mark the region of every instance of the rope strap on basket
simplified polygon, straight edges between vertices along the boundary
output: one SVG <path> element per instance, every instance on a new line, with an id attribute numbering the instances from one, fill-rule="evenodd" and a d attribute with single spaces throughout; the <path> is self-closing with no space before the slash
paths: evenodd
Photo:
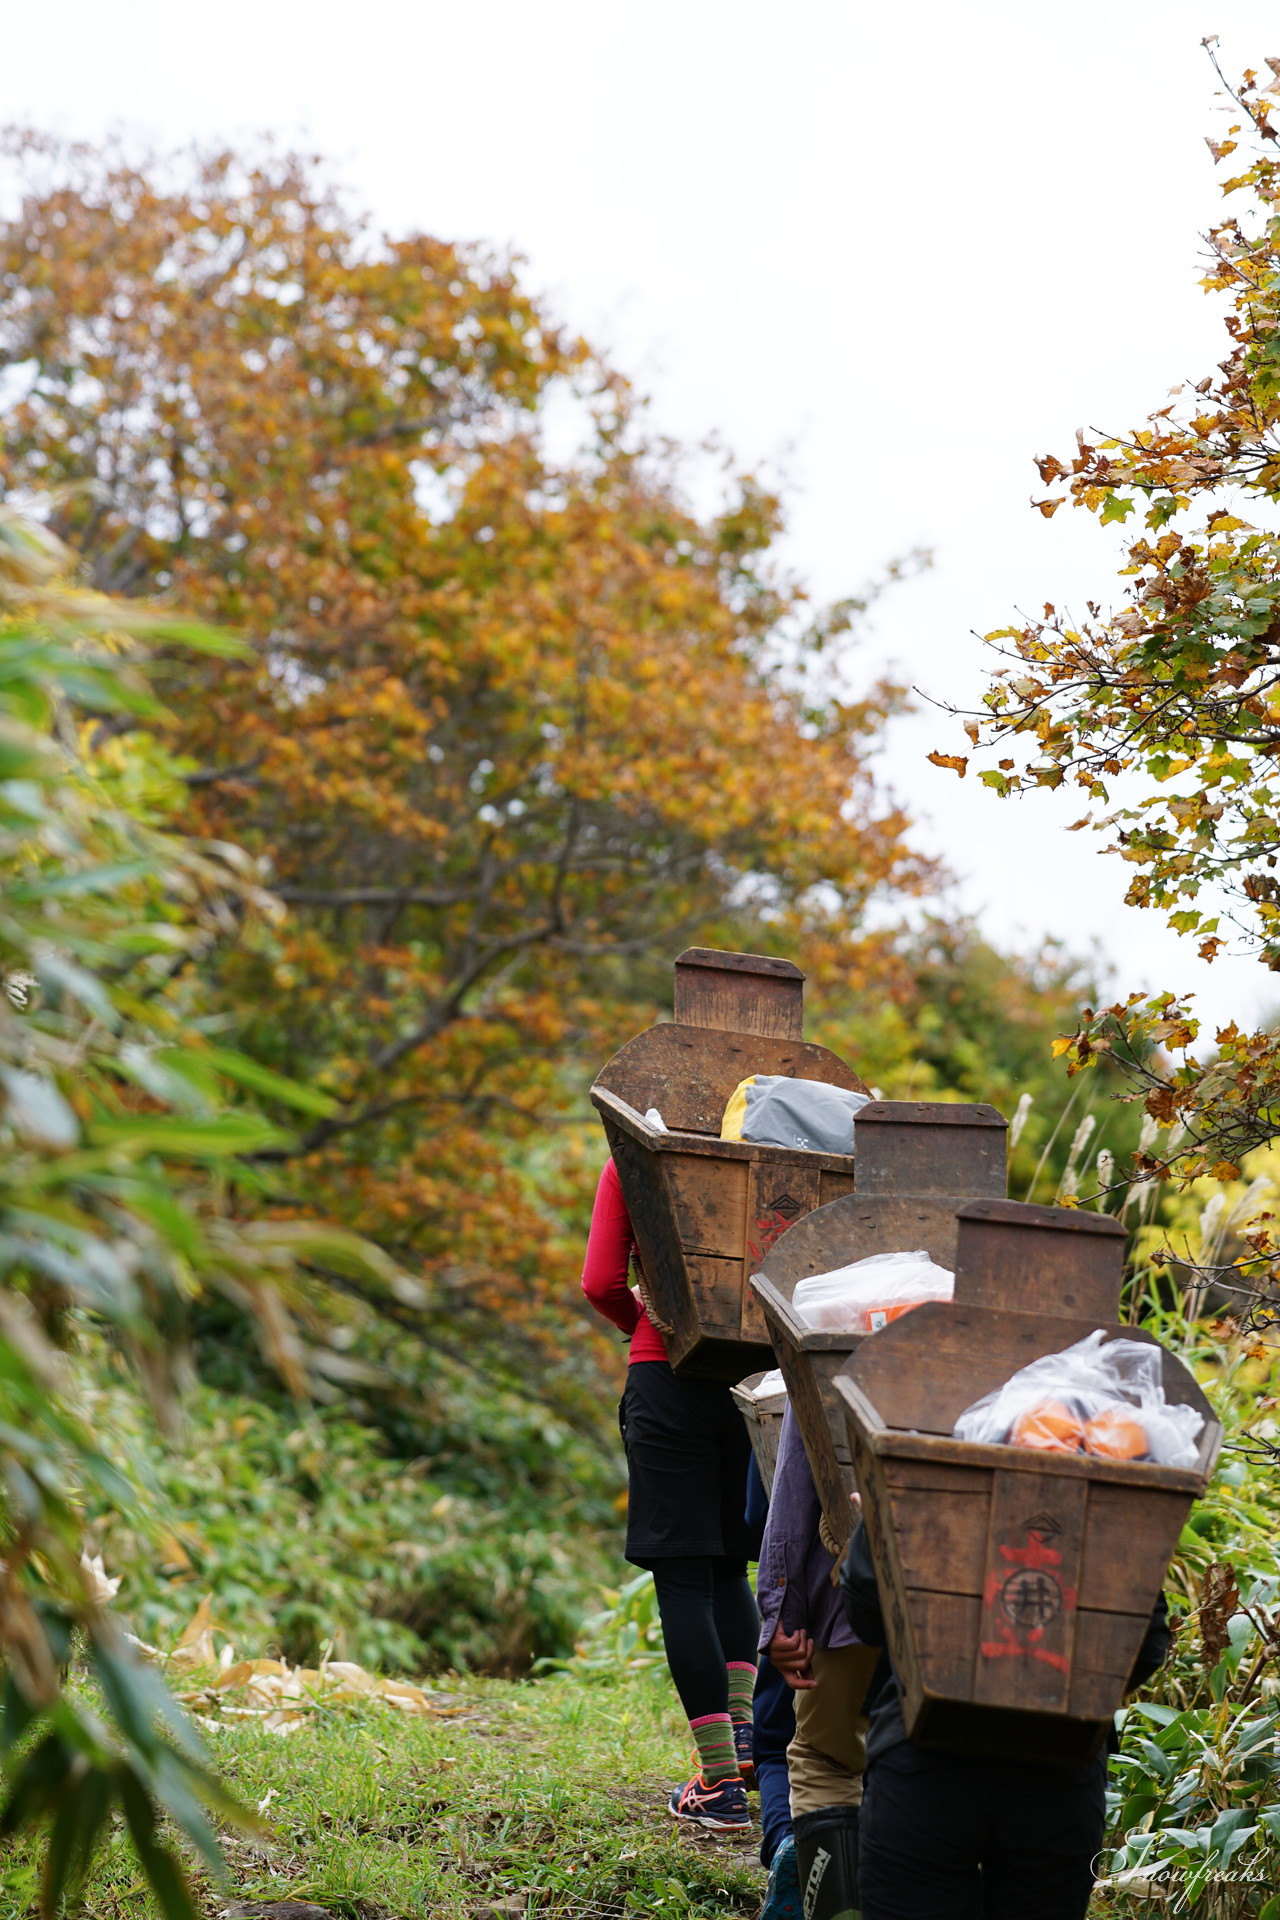
<path id="1" fill-rule="evenodd" d="M 843 1552 L 842 1544 L 837 1541 L 829 1525 L 825 1512 L 820 1514 L 818 1530 L 821 1543 L 826 1550 L 838 1563 Z M 834 1586 L 837 1576 L 837 1570 L 833 1570 L 832 1582 Z"/>
<path id="2" fill-rule="evenodd" d="M 637 1254 L 633 1252 L 631 1260 L 631 1270 L 643 1305 L 650 1323 L 659 1334 L 665 1337 L 674 1336 L 675 1328 L 661 1316 L 656 1307 L 647 1278 Z"/>

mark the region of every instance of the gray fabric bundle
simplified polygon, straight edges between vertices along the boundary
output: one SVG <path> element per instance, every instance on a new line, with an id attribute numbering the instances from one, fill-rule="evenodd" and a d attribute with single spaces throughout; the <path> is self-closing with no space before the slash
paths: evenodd
<path id="1" fill-rule="evenodd" d="M 746 1090 L 746 1109 L 741 1136 L 746 1141 L 829 1153 L 850 1154 L 854 1152 L 854 1119 L 858 1111 L 867 1104 L 870 1096 L 812 1080 L 759 1074 Z"/>

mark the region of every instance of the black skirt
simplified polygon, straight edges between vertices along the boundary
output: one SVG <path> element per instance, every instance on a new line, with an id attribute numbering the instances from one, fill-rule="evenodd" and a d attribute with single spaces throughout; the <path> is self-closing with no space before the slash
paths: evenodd
<path id="1" fill-rule="evenodd" d="M 752 1540 L 745 1516 L 750 1441 L 728 1385 L 713 1381 L 675 1377 L 668 1362 L 642 1361 L 631 1364 L 618 1414 L 628 1462 L 629 1498 L 625 1555 L 632 1564 L 648 1568 L 654 1560 L 705 1555 L 747 1560 Z"/>

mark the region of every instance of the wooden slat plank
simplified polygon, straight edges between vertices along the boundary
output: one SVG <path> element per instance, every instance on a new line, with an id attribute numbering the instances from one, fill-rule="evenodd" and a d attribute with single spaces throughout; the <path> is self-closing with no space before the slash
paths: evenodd
<path id="1" fill-rule="evenodd" d="M 758 1161 L 751 1164 L 745 1211 L 746 1251 L 752 1272 L 760 1269 L 770 1248 L 799 1218 L 812 1212 L 819 1203 L 820 1172 L 816 1167 L 793 1166 L 780 1167 Z"/>
<path id="2" fill-rule="evenodd" d="M 914 1613 L 909 1608 L 897 1537 L 893 1526 L 890 1497 L 883 1478 L 881 1461 L 858 1444 L 858 1436 L 851 1430 L 862 1502 L 862 1514 L 875 1571 L 889 1654 L 908 1701 L 918 1703 L 924 1694 Z"/>
<path id="3" fill-rule="evenodd" d="M 1038 1312 L 1051 1316 L 1092 1317 L 1097 1324 L 1117 1320 L 1125 1241 L 1124 1230 L 1116 1219 L 1082 1210 L 1030 1206 L 1001 1199 L 980 1200 L 962 1209 L 956 1275 L 956 1302 L 960 1305 L 978 1305 Z"/>
<path id="4" fill-rule="evenodd" d="M 1122 1614 L 1154 1606 L 1191 1505 L 1191 1494 L 1143 1487 L 1099 1484 L 1091 1489 L 1088 1526 L 1080 1579 L 1080 1608 Z"/>
<path id="5" fill-rule="evenodd" d="M 965 1699 L 971 1686 L 981 1615 L 981 1596 L 908 1587 L 907 1600 L 917 1642 L 921 1688 L 925 1692 L 949 1698 Z"/>
<path id="6" fill-rule="evenodd" d="M 859 1189 L 864 1195 L 880 1193 L 982 1196 L 1004 1196 L 1006 1189 L 1006 1120 L 993 1107 L 976 1103 L 873 1102 L 858 1115 Z"/>
<path id="7" fill-rule="evenodd" d="M 647 1284 L 661 1319 L 674 1330 L 665 1340 L 673 1366 L 689 1353 L 699 1338 L 698 1317 L 661 1160 L 655 1161 L 635 1139 L 606 1125 L 606 1131 L 634 1232 Z"/>
<path id="8" fill-rule="evenodd" d="M 1083 1718 L 1108 1718 L 1120 1705 L 1131 1678 L 1133 1666 L 1150 1624 L 1150 1615 L 1080 1610 L 1077 1617 L 1075 1654 L 1071 1680 L 1069 1712 Z"/>
<path id="9" fill-rule="evenodd" d="M 1090 1455 L 1037 1455 L 1037 1469 L 1048 1474 L 1090 1482 L 1132 1485 L 1148 1488 L 1184 1492 L 1199 1498 L 1206 1483 L 1201 1468 L 1187 1469 L 1164 1467 L 1149 1463 L 1122 1463 Z M 935 1435 L 901 1432 L 880 1427 L 874 1407 L 870 1446 L 893 1458 L 924 1460 L 956 1466 L 982 1466 L 995 1471 L 1009 1463 L 1009 1449 L 950 1439 Z M 837 1381 L 856 1385 L 850 1375 L 837 1375 Z M 884 1339 L 891 1328 L 873 1338 Z M 843 1384 L 836 1389 L 845 1393 Z"/>
<path id="10" fill-rule="evenodd" d="M 1069 1700 L 1080 1566 L 1088 1495 L 1086 1484 L 1012 1467 L 994 1474 L 986 1548 L 981 1622 L 971 1697 L 978 1703 L 1037 1711 L 1065 1711 Z"/>
<path id="11" fill-rule="evenodd" d="M 819 1169 L 820 1179 L 819 1205 L 826 1205 L 855 1191 L 855 1179 L 852 1169 L 838 1169 L 824 1166 Z"/>
<path id="12" fill-rule="evenodd" d="M 852 1474 L 838 1459 L 814 1361 L 819 1357 L 806 1352 L 795 1343 L 785 1322 L 771 1321 L 775 1357 L 783 1374 L 821 1504 L 835 1539 L 842 1545 L 852 1532 L 852 1513 L 849 1497 L 852 1487 Z"/>
<path id="13" fill-rule="evenodd" d="M 973 1492 L 980 1480 L 985 1487 L 989 1469 L 947 1465 L 928 1460 L 903 1460 L 892 1457 L 885 1457 L 885 1477 L 887 1486 L 921 1492 Z"/>
<path id="14" fill-rule="evenodd" d="M 910 1587 L 929 1587 L 963 1596 L 981 1596 L 986 1568 L 987 1526 L 991 1494 L 991 1476 L 978 1470 L 965 1488 L 916 1490 L 893 1485 L 889 1489 L 889 1508 L 897 1534 L 905 1579 Z"/>
<path id="15" fill-rule="evenodd" d="M 703 1336 L 739 1340 L 741 1333 L 741 1264 L 733 1259 L 685 1254 L 685 1263 L 697 1304 L 698 1323 Z"/>
<path id="16" fill-rule="evenodd" d="M 761 1399 L 756 1392 L 764 1377 L 764 1373 L 755 1373 L 732 1386 L 732 1397 L 743 1417 L 766 1494 L 771 1494 L 782 1423 L 787 1403 L 785 1391 L 780 1389 Z"/>
<path id="17" fill-rule="evenodd" d="M 747 1230 L 748 1202 L 754 1169 L 750 1162 L 716 1160 L 666 1153 L 652 1166 L 650 1178 L 660 1175 L 667 1183 L 677 1236 L 682 1247 L 741 1262 Z"/>
<path id="18" fill-rule="evenodd" d="M 803 972 L 792 963 L 766 956 L 691 947 L 674 962 L 674 1011 L 678 1023 L 800 1040 L 803 1030 Z"/>

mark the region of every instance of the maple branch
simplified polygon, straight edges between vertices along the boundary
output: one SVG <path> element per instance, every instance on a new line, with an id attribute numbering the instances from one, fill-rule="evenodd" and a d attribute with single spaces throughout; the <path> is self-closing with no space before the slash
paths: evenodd
<path id="1" fill-rule="evenodd" d="M 475 888 L 442 890 L 414 887 L 383 887 L 379 886 L 326 889 L 321 888 L 278 886 L 273 889 L 279 899 L 291 904 L 335 907 L 342 906 L 421 905 L 433 907 L 446 907 L 466 903 L 475 897 Z"/>
<path id="2" fill-rule="evenodd" d="M 250 759 L 225 769 L 199 769 L 181 776 L 188 786 L 212 785 L 241 778 L 256 771 L 263 763 L 265 752 L 261 751 Z"/>
<path id="3" fill-rule="evenodd" d="M 529 1403 L 553 1407 L 559 1418 L 585 1438 L 597 1439 L 599 1428 L 591 1414 L 580 1411 L 557 1393 L 531 1391 L 531 1378 L 541 1384 L 555 1384 L 555 1374 L 540 1369 L 531 1377 L 527 1365 L 527 1350 L 507 1340 L 506 1373 L 495 1373 L 495 1355 L 490 1351 L 479 1357 L 439 1333 L 432 1308 L 414 1309 L 406 1307 L 346 1274 L 309 1262 L 299 1262 L 301 1267 L 334 1289 L 369 1306 L 377 1315 L 419 1338 L 490 1389 L 497 1384 Z M 501 1342 L 508 1331 L 498 1324 L 489 1330 Z M 582 1312 L 575 1300 L 571 1304 L 575 1313 Z"/>

